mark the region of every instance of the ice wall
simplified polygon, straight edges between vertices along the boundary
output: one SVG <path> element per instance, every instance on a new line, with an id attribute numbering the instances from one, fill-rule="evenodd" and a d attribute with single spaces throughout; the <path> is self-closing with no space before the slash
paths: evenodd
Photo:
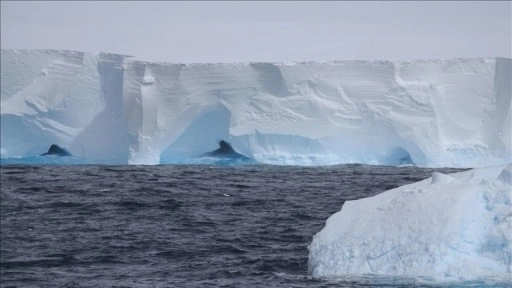
<path id="1" fill-rule="evenodd" d="M 168 163 L 186 157 L 198 155 L 216 149 L 219 140 L 226 140 L 240 153 L 266 163 L 315 165 L 354 162 L 375 164 L 468 167 L 505 163 L 511 160 L 511 59 L 486 58 L 421 61 L 353 61 L 281 63 L 190 64 L 152 63 L 132 60 L 123 55 L 47 50 L 2 50 L 1 73 L 1 147 L 2 157 L 42 154 L 52 143 L 67 147 L 73 155 L 95 161 L 140 164 Z"/>
<path id="2" fill-rule="evenodd" d="M 346 202 L 340 211 L 330 217 L 322 231 L 315 235 L 309 249 L 309 270 L 315 277 L 340 277 L 370 275 L 414 277 L 444 282 L 477 281 L 504 283 L 510 285 L 512 277 L 512 189 L 511 182 L 512 164 L 505 166 L 481 168 L 450 175 L 435 173 L 429 179 L 390 190 L 373 197 Z"/>
<path id="3" fill-rule="evenodd" d="M 122 65 L 124 56 L 103 53 L 95 54 L 70 51 L 56 51 L 52 50 L 34 51 L 2 50 L 1 59 L 1 142 L 2 157 L 39 155 L 54 143 L 67 148 L 72 154 L 83 158 L 107 162 L 126 162 L 128 158 L 128 134 L 122 111 L 123 95 L 123 70 Z"/>

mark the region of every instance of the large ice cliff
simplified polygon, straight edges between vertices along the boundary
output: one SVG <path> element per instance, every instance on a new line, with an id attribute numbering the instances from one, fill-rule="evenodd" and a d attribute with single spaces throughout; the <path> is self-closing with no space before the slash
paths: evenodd
<path id="1" fill-rule="evenodd" d="M 511 145 L 511 58 L 485 58 L 418 61 L 348 61 L 285 63 L 183 64 L 138 62 L 123 55 L 50 50 L 1 50 L 1 157 L 36 155 L 46 151 L 54 143 L 67 148 L 75 156 L 97 162 L 141 164 L 171 163 L 217 149 L 219 140 L 227 140 L 237 152 L 265 163 L 317 165 L 354 162 L 374 164 L 467 167 L 494 165 L 510 162 L 512 158 Z"/>

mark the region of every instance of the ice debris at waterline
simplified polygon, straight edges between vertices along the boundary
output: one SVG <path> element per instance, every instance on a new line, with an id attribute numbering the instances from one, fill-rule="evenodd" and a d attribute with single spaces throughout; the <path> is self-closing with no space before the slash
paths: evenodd
<path id="1" fill-rule="evenodd" d="M 499 282 L 512 283 L 512 211 L 511 200 L 512 186 L 511 182 L 512 164 L 505 166 L 475 169 L 449 175 L 434 173 L 432 178 L 397 188 L 372 197 L 344 203 L 341 211 L 331 216 L 322 230 L 315 235 L 309 249 L 309 270 L 315 277 L 332 277 L 373 274 L 382 275 L 420 277 L 437 281 L 459 281 L 485 279 L 492 279 Z"/>
<path id="2" fill-rule="evenodd" d="M 124 55 L 52 50 L 1 50 L 1 132 L 0 143 L 2 157 L 37 155 L 49 143 L 61 143 L 76 157 L 93 162 L 143 164 L 173 163 L 217 149 L 218 139 L 226 139 L 238 153 L 264 163 L 314 165 L 346 163 L 463 167 L 472 167 L 504 164 L 512 161 L 511 142 L 511 58 L 484 58 L 408 61 L 340 61 L 285 63 L 244 63 L 198 64 L 154 63 L 134 60 Z"/>

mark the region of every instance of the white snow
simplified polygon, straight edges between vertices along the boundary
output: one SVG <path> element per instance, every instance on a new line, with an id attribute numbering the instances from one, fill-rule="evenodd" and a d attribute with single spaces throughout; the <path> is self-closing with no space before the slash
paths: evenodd
<path id="1" fill-rule="evenodd" d="M 327 220 L 326 225 L 314 238 L 309 248 L 309 270 L 315 277 L 335 277 L 372 274 L 393 276 L 416 277 L 438 281 L 460 281 L 490 279 L 508 283 L 512 282 L 512 188 L 510 180 L 512 164 L 505 166 L 480 168 L 449 175 L 434 173 L 432 178 L 390 190 L 372 197 L 344 203 L 342 209 Z"/>
<path id="2" fill-rule="evenodd" d="M 45 151 L 54 143 L 67 148 L 75 156 L 93 161 L 139 164 L 165 163 L 215 150 L 219 140 L 226 140 L 240 153 L 264 163 L 314 165 L 360 162 L 371 164 L 470 167 L 505 164 L 512 160 L 511 143 L 511 58 L 483 58 L 415 61 L 335 61 L 292 63 L 243 63 L 191 64 L 153 63 L 131 60 L 128 56 L 104 53 L 48 50 L 1 50 L 1 140 L 2 157 L 36 155 Z"/>
<path id="3" fill-rule="evenodd" d="M 452 177 L 448 175 L 442 174 L 444 173 L 435 172 L 433 174 L 432 172 L 431 183 L 432 184 L 447 184 L 456 180 Z"/>

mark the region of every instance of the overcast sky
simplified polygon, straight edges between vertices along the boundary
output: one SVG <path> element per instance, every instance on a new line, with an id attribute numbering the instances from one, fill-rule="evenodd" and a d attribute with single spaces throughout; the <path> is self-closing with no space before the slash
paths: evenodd
<path id="1" fill-rule="evenodd" d="M 121 2 L 60 1 L 54 2 L 9 2 L 1 1 L 1 47 L 30 49 L 41 48 L 69 49 L 96 52 L 102 51 L 133 55 L 142 60 L 180 62 L 185 63 L 198 62 L 281 61 L 375 59 L 419 59 L 498 56 L 511 58 L 511 18 L 512 10 L 510 1 L 406 2 L 402 1 L 380 2 L 341 1 L 313 2 L 271 1 L 249 2 L 135 2 L 131 1 Z"/>

